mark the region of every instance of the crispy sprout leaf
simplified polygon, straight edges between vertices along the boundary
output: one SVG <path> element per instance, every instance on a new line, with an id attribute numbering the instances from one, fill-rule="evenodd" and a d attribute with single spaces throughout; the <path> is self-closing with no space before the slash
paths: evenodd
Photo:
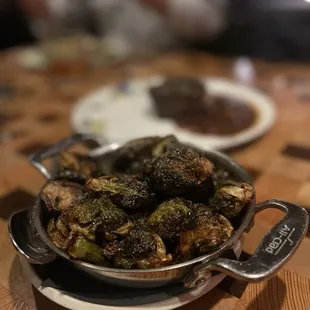
<path id="1" fill-rule="evenodd" d="M 71 207 L 75 205 L 84 199 L 84 189 L 81 185 L 68 181 L 62 180 L 64 181 L 52 181 L 47 183 L 42 190 L 41 194 L 41 198 L 45 204 L 48 211 L 53 212 L 59 213 L 66 210 Z"/>
<path id="2" fill-rule="evenodd" d="M 105 265 L 106 263 L 106 259 L 104 254 L 104 250 L 95 244 L 91 242 L 84 237 L 82 236 L 78 236 L 68 250 L 69 255 L 73 258 L 100 265 Z"/>
<path id="3" fill-rule="evenodd" d="M 53 217 L 49 222 L 47 228 L 47 233 L 50 238 L 55 246 L 61 249 L 67 249 L 68 246 L 70 242 L 70 240 L 69 233 L 67 236 L 63 235 L 62 231 L 60 231 L 55 223 L 55 219 Z"/>
<path id="4" fill-rule="evenodd" d="M 159 156 L 163 154 L 168 150 L 179 143 L 175 136 L 170 135 L 165 137 L 150 137 L 138 139 L 133 140 L 125 144 L 120 150 L 117 158 L 115 161 L 113 169 L 118 172 L 136 174 L 143 176 L 149 174 L 151 167 L 150 163 L 153 158 Z"/>
<path id="5" fill-rule="evenodd" d="M 94 176 L 100 176 L 104 174 L 100 167 L 98 163 L 86 155 L 82 155 L 66 151 L 65 151 L 60 154 L 59 159 L 59 170 L 57 174 L 57 179 L 64 179 L 79 183 L 84 184 L 87 178 Z"/>
<path id="6" fill-rule="evenodd" d="M 122 210 L 116 207 L 108 198 L 103 197 L 101 198 L 87 198 L 84 202 L 69 210 L 69 225 L 72 231 L 76 234 L 81 234 L 93 242 L 96 238 L 98 232 L 104 235 L 103 239 L 111 237 L 110 234 L 126 234 L 130 229 L 132 225 L 127 214 Z"/>
<path id="7" fill-rule="evenodd" d="M 175 238 L 179 235 L 181 231 L 188 229 L 193 225 L 194 218 L 194 214 L 191 210 L 190 205 L 191 203 L 181 198 L 175 198 L 164 202 L 160 204 L 158 208 L 152 213 L 148 219 L 148 226 L 153 230 L 160 236 L 165 239 L 171 239 Z"/>
<path id="8" fill-rule="evenodd" d="M 196 211 L 195 228 L 180 233 L 179 250 L 179 254 L 182 256 L 188 256 L 192 257 L 208 253 L 221 244 L 227 240 L 232 234 L 234 230 L 230 222 L 224 216 L 214 212 L 210 209 L 200 204 L 195 207 Z"/>
<path id="9" fill-rule="evenodd" d="M 103 194 L 107 197 L 111 199 L 117 206 L 126 210 L 135 210 L 152 208 L 154 201 L 154 194 L 150 192 L 148 183 L 145 181 L 139 181 L 136 177 L 127 175 L 120 176 L 110 175 L 102 177 L 98 178 L 92 178 L 88 180 L 86 185 L 88 189 L 94 192 L 98 192 Z"/>
<path id="10" fill-rule="evenodd" d="M 225 185 L 216 191 L 214 197 L 210 200 L 210 204 L 213 209 L 222 214 L 228 218 L 232 218 L 236 216 L 241 212 L 243 208 L 250 204 L 255 194 L 254 188 L 250 184 L 244 183 L 239 183 L 231 182 L 231 184 Z"/>
<path id="11" fill-rule="evenodd" d="M 174 149 L 167 152 L 163 155 L 154 159 L 153 164 L 152 172 L 150 175 L 150 180 L 155 191 L 166 196 L 174 197 L 178 196 L 190 199 L 201 200 L 205 201 L 206 200 L 213 195 L 214 191 L 213 176 L 213 164 L 207 159 L 202 157 L 190 149 Z"/>
<path id="12" fill-rule="evenodd" d="M 120 244 L 120 252 L 114 256 L 114 263 L 116 267 L 128 269 L 135 268 L 144 269 L 155 268 L 169 265 L 172 261 L 171 255 L 166 255 L 166 248 L 164 243 L 158 235 L 146 228 L 137 227 L 131 231 Z"/>

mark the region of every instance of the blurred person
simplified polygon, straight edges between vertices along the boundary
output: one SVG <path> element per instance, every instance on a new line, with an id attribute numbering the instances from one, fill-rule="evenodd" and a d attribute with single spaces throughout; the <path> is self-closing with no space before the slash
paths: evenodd
<path id="1" fill-rule="evenodd" d="M 29 29 L 26 17 L 24 13 L 21 9 L 18 3 L 14 0 L 0 0 L 0 49 L 2 49 L 17 46 L 21 44 L 26 44 L 34 42 L 34 37 Z"/>
<path id="2" fill-rule="evenodd" d="M 203 42 L 211 40 L 225 27 L 227 4 L 228 0 L 219 0 L 215 1 L 209 0 L 87 0 L 18 0 L 21 6 L 27 14 L 31 23 L 33 32 L 39 39 L 49 35 L 64 34 L 72 29 L 84 29 L 104 38 L 113 41 L 118 40 L 126 43 L 130 50 L 137 50 L 154 51 L 195 42 Z"/>
<path id="3" fill-rule="evenodd" d="M 252 0 L 17 0 L 24 10 L 31 22 L 33 33 L 38 39 L 48 35 L 63 34 L 73 29 L 82 29 L 100 36 L 106 40 L 116 44 L 116 49 L 120 47 L 119 42 L 125 45 L 128 53 L 140 51 L 145 53 L 182 46 L 195 47 L 225 56 L 234 56 L 239 55 L 262 58 L 270 60 L 295 60 L 310 61 L 310 44 L 309 35 L 310 21 L 309 14 L 306 8 L 297 10 L 292 7 L 284 10 L 280 8 L 287 2 L 268 0 L 266 9 L 261 10 L 259 2 Z M 271 5 L 279 6 L 276 10 L 267 8 Z M 290 5 L 296 2 L 289 0 Z"/>

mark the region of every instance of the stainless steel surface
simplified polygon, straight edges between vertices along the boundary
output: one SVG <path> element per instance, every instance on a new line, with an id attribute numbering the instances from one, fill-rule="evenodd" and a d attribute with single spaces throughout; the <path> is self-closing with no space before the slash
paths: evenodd
<path id="1" fill-rule="evenodd" d="M 25 210 L 20 212 L 19 212 L 12 215 L 9 220 L 9 235 L 14 246 L 18 253 L 26 258 L 30 263 L 35 264 L 46 264 L 56 259 L 56 254 L 41 238 L 38 234 L 36 229 L 34 226 L 32 218 L 32 210 Z"/>
<path id="2" fill-rule="evenodd" d="M 61 150 L 68 148 L 73 145 L 82 142 L 84 143 L 90 141 L 94 143 L 98 146 L 99 144 L 98 142 L 99 138 L 94 135 L 90 134 L 77 134 L 70 137 L 60 141 L 55 144 L 40 151 L 30 156 L 29 159 L 30 163 L 44 175 L 48 179 L 52 178 L 52 174 L 42 163 L 43 160 L 56 156 L 59 152 Z M 103 137 L 100 137 L 100 140 L 103 141 Z"/>
<path id="3" fill-rule="evenodd" d="M 282 211 L 286 212 L 286 216 L 279 222 L 266 234 L 252 257 L 247 261 L 243 262 L 231 260 L 226 258 L 220 258 L 212 259 L 195 267 L 185 280 L 185 285 L 189 287 L 195 286 L 196 282 L 200 280 L 202 275 L 213 270 L 219 271 L 239 279 L 250 282 L 258 282 L 269 278 L 275 275 L 279 269 L 281 269 L 294 254 L 301 242 L 307 231 L 309 222 L 307 211 L 305 209 L 291 203 L 277 200 L 270 200 L 257 204 L 254 208 L 254 212 L 257 213 L 269 208 L 276 208 Z"/>
<path id="4" fill-rule="evenodd" d="M 261 280 L 274 274 L 292 255 L 302 240 L 308 221 L 308 216 L 302 208 L 283 202 L 272 201 L 274 206 L 287 210 L 286 223 L 294 222 L 298 217 L 305 225 L 301 226 L 296 235 L 294 241 L 294 246 L 285 248 L 287 254 L 285 257 L 277 256 L 282 259 L 274 265 L 270 264 L 269 272 L 267 264 L 264 271 L 257 280 L 253 275 L 264 250 L 262 247 L 273 236 L 280 230 L 277 224 L 264 239 L 261 246 L 253 260 L 248 261 L 248 265 L 237 261 L 228 260 L 224 258 L 220 258 L 227 250 L 232 248 L 240 239 L 243 233 L 249 230 L 253 223 L 253 218 L 255 214 L 264 208 L 269 207 L 265 204 L 255 205 L 255 197 L 247 211 L 240 226 L 234 233 L 232 237 L 225 242 L 212 253 L 183 263 L 171 266 L 160 268 L 144 270 L 129 270 L 103 267 L 71 259 L 66 253 L 55 247 L 46 233 L 43 223 L 45 215 L 43 206 L 39 196 L 33 210 L 33 221 L 37 231 L 44 242 L 59 256 L 67 260 L 79 269 L 91 275 L 104 280 L 110 282 L 125 286 L 144 287 L 152 287 L 165 285 L 170 283 L 184 280 L 185 285 L 192 287 L 200 284 L 207 280 L 210 276 L 210 270 L 219 270 L 228 273 L 233 277 L 240 278 L 241 276 L 249 281 Z M 251 183 L 251 179 L 247 173 L 230 158 L 223 154 L 215 151 L 200 151 L 204 156 L 226 168 L 229 172 L 242 181 Z M 72 137 L 61 142 L 42 152 L 31 157 L 31 163 L 43 173 L 46 177 L 50 178 L 51 174 L 46 172 L 45 167 L 41 164 L 41 160 L 49 156 L 54 156 L 61 151 L 63 147 L 67 147 L 75 141 L 81 142 L 83 137 L 75 138 Z M 107 164 L 114 158 L 117 150 L 122 146 L 114 143 L 98 148 L 89 154 Z M 90 139 L 89 135 L 84 138 Z M 240 265 L 240 269 L 236 268 Z M 246 270 L 243 266 L 247 266 Z"/>

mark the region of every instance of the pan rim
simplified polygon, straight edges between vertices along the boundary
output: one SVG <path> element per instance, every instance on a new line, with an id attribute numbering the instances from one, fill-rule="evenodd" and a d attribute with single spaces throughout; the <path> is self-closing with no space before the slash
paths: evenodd
<path id="1" fill-rule="evenodd" d="M 218 247 L 216 251 L 193 259 L 188 261 L 164 267 L 147 269 L 126 269 L 105 267 L 73 259 L 63 251 L 59 249 L 53 244 L 48 236 L 40 219 L 39 213 L 42 208 L 42 205 L 40 197 L 41 192 L 44 187 L 49 181 L 47 181 L 43 186 L 39 194 L 36 199 L 35 205 L 33 209 L 33 214 L 34 224 L 41 238 L 57 255 L 76 265 L 84 267 L 93 271 L 100 272 L 118 273 L 127 274 L 146 274 L 154 272 L 164 272 L 189 267 L 195 264 L 208 261 L 209 260 L 220 256 L 232 247 L 235 242 L 237 242 L 248 227 L 254 215 L 254 211 L 256 199 L 255 194 L 253 199 L 244 216 L 239 228 L 235 231 L 231 237 Z M 203 150 L 199 150 L 204 154 L 211 154 L 220 160 L 224 161 L 233 170 L 239 175 L 244 182 L 252 183 L 251 178 L 245 169 L 244 169 L 239 165 L 230 157 L 216 150 Z M 95 158 L 117 150 L 124 144 L 112 143 L 94 149 L 88 154 L 92 157 Z M 189 147 L 197 150 L 197 147 L 187 144 Z"/>

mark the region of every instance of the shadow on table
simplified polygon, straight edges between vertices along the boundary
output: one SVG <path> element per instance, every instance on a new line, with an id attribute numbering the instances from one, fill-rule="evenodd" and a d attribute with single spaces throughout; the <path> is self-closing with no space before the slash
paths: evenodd
<path id="1" fill-rule="evenodd" d="M 0 196 L 0 218 L 7 219 L 9 219 L 12 214 L 19 211 L 23 210 L 32 206 L 34 202 L 36 197 L 30 193 L 20 188 L 17 188 L 17 189 L 13 191 L 8 193 L 4 196 Z"/>
<path id="2" fill-rule="evenodd" d="M 65 308 L 57 304 L 50 300 L 37 290 L 36 288 L 32 287 L 33 293 L 35 300 L 37 310 L 67 310 L 67 308 Z"/>
<path id="3" fill-rule="evenodd" d="M 249 310 L 257 309 L 272 310 L 279 310 L 283 309 L 284 302 L 286 293 L 286 286 L 283 280 L 276 276 L 268 281 L 267 284 L 262 291 L 258 293 L 258 294 L 249 304 L 246 309 Z"/>
<path id="4" fill-rule="evenodd" d="M 229 296 L 227 293 L 219 289 L 215 288 L 209 292 L 197 299 L 177 309 L 182 310 L 187 310 L 200 309 L 207 310 L 218 309 L 222 309 L 222 307 L 226 309 L 221 303 L 222 301 L 227 299 Z M 227 309 L 229 309 L 229 301 L 226 302 Z"/>

